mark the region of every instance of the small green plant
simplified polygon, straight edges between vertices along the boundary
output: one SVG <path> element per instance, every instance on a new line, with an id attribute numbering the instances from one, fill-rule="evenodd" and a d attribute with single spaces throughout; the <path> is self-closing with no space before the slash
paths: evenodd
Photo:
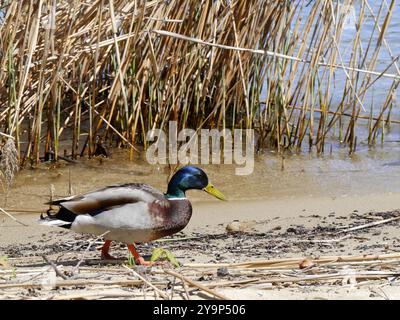
<path id="1" fill-rule="evenodd" d="M 128 256 L 128 266 L 131 267 L 135 266 L 136 265 L 135 260 L 131 253 L 129 253 Z"/>
<path id="2" fill-rule="evenodd" d="M 8 258 L 5 256 L 1 257 L 0 258 L 0 266 L 4 268 L 9 269 L 10 267 L 10 263 L 9 265 Z"/>
<path id="3" fill-rule="evenodd" d="M 157 248 L 153 250 L 152 255 L 150 260 L 153 262 L 158 260 L 165 259 L 170 262 L 170 263 L 176 267 L 179 267 L 180 265 L 176 258 L 174 256 L 169 250 L 162 248 Z"/>
<path id="4" fill-rule="evenodd" d="M 7 256 L 3 256 L 1 257 L 0 258 L 0 267 L 2 267 L 6 269 L 11 269 L 12 271 L 11 278 L 16 278 L 16 268 L 9 263 L 8 258 Z"/>

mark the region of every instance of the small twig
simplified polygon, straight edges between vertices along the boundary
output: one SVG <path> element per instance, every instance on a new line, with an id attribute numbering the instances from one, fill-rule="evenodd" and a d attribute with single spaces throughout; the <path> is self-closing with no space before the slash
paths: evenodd
<path id="1" fill-rule="evenodd" d="M 50 184 L 50 196 L 49 201 L 50 203 L 53 202 L 54 198 L 55 188 L 53 184 Z M 49 206 L 51 210 L 51 205 L 49 205 Z"/>
<path id="2" fill-rule="evenodd" d="M 127 287 L 138 286 L 143 284 L 143 280 L 122 280 L 124 281 L 119 280 L 115 281 L 95 280 L 89 280 L 85 279 L 83 280 L 70 280 L 58 281 L 55 283 L 55 287 L 81 286 L 96 285 L 101 285 L 106 286 L 117 285 L 121 287 Z M 44 285 L 37 283 L 30 283 L 12 283 L 0 284 L 0 289 L 21 288 L 39 288 Z M 156 283 L 161 285 L 165 285 L 165 283 Z"/>
<path id="3" fill-rule="evenodd" d="M 154 242 L 176 242 L 180 241 L 195 240 L 199 240 L 205 237 L 193 236 L 195 237 L 189 237 L 175 238 L 159 239 Z"/>
<path id="4" fill-rule="evenodd" d="M 171 291 L 170 300 L 173 300 L 174 291 L 176 282 L 176 278 L 175 276 L 171 287 Z"/>
<path id="5" fill-rule="evenodd" d="M 208 293 L 217 298 L 224 300 L 229 300 L 228 298 L 221 294 L 190 279 L 180 274 L 173 271 L 168 270 L 164 270 L 165 273 L 178 278 L 186 282 L 190 285 Z"/>
<path id="6" fill-rule="evenodd" d="M 89 250 L 96 242 L 97 241 L 102 238 L 111 231 L 106 231 L 106 232 L 100 235 L 95 239 L 91 241 L 90 241 L 88 246 L 83 253 L 81 258 L 75 267 L 74 270 L 73 274 L 75 274 L 79 272 L 79 267 L 83 261 L 85 257 L 85 256 Z"/>
<path id="7" fill-rule="evenodd" d="M 60 295 L 52 297 L 51 300 L 75 300 L 80 299 L 95 300 L 103 298 L 132 298 L 133 295 L 134 297 L 134 293 L 130 292 L 129 293 L 123 292 L 117 293 L 119 292 L 107 291 L 101 291 L 95 290 L 95 292 L 90 292 L 78 293 L 67 295 Z"/>
<path id="8" fill-rule="evenodd" d="M 6 134 L 2 132 L 0 132 L 0 135 L 14 140 L 16 139 L 12 136 L 7 134 Z"/>
<path id="9" fill-rule="evenodd" d="M 73 164 L 77 164 L 78 162 L 74 160 L 68 158 L 60 155 L 58 155 L 58 159 L 60 159 Z"/>
<path id="10" fill-rule="evenodd" d="M 5 210 L 8 212 L 25 213 L 34 213 L 38 214 L 37 213 L 42 211 L 43 209 L 44 208 L 36 209 L 9 209 Z"/>
<path id="11" fill-rule="evenodd" d="M 47 263 L 53 268 L 56 273 L 56 275 L 57 275 L 63 279 L 66 280 L 69 278 L 59 270 L 57 266 L 44 255 L 42 255 L 42 257 L 45 261 Z"/>
<path id="12" fill-rule="evenodd" d="M 304 240 L 299 240 L 295 241 L 297 242 L 304 243 L 302 242 L 309 243 L 330 243 L 341 242 L 341 241 L 351 237 L 351 235 L 346 235 L 337 239 L 322 239 Z"/>
<path id="13" fill-rule="evenodd" d="M 186 300 L 191 300 L 190 297 L 186 283 L 181 278 L 182 285 L 185 291 L 186 297 L 185 296 Z"/>
<path id="14" fill-rule="evenodd" d="M 138 151 L 138 149 L 131 144 L 120 132 L 107 121 L 99 112 L 94 109 L 93 110 L 101 119 L 103 121 L 113 130 L 116 134 L 130 146 L 133 150 Z"/>
<path id="15" fill-rule="evenodd" d="M 370 288 L 370 290 L 371 292 L 376 294 L 380 296 L 381 297 L 386 300 L 390 300 L 390 299 L 386 293 L 382 288 L 378 287 L 379 288 L 374 289 L 376 288 Z"/>
<path id="16" fill-rule="evenodd" d="M 134 270 L 124 265 L 123 267 L 128 270 L 141 280 L 147 284 L 149 286 L 163 298 L 163 299 L 168 300 L 169 300 L 168 296 L 162 291 L 153 285 L 153 284 L 143 277 L 138 273 Z"/>
<path id="17" fill-rule="evenodd" d="M 26 227 L 28 227 L 28 225 L 20 221 L 10 214 L 4 210 L 5 209 L 0 208 L 0 211 L 9 217 L 16 222 Z"/>
<path id="18" fill-rule="evenodd" d="M 262 280 L 261 278 L 258 278 L 254 279 L 237 280 L 233 281 L 226 281 L 212 282 L 207 284 L 208 287 L 211 288 L 220 287 L 224 286 L 224 287 L 228 286 L 228 287 L 241 285 L 248 284 L 252 284 L 255 282 L 262 282 Z"/>
<path id="19" fill-rule="evenodd" d="M 161 19 L 153 17 L 149 17 L 144 19 L 155 21 L 166 22 L 181 23 L 185 20 L 179 19 L 173 19 L 165 18 Z"/>
<path id="20" fill-rule="evenodd" d="M 69 167 L 68 172 L 68 192 L 70 197 L 73 193 L 72 187 L 71 176 L 71 171 Z"/>
<path id="21" fill-rule="evenodd" d="M 394 217 L 387 219 L 383 220 L 369 223 L 362 225 L 353 227 L 343 230 L 338 231 L 337 233 L 343 233 L 350 232 L 363 229 L 368 228 L 379 225 L 387 223 L 398 220 L 400 219 L 400 216 L 396 216 L 398 217 Z"/>

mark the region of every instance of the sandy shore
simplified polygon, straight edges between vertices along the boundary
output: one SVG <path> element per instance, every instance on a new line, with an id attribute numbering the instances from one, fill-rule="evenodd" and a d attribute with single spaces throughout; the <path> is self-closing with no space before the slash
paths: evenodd
<path id="1" fill-rule="evenodd" d="M 376 173 L 376 180 L 368 178 L 369 186 L 362 179 L 363 171 L 353 170 L 327 175 L 317 172 L 293 174 L 277 169 L 263 175 L 262 171 L 245 179 L 229 176 L 226 172 L 217 170 L 210 173 L 212 180 L 228 197 L 229 201 L 223 202 L 212 199 L 199 191 L 189 191 L 188 196 L 193 206 L 193 216 L 187 227 L 175 236 L 139 246 L 139 250 L 148 258 L 155 247 L 162 247 L 171 251 L 182 265 L 201 263 L 214 265 L 288 258 L 302 259 L 307 258 L 316 259 L 321 256 L 344 256 L 383 255 L 400 253 L 399 221 L 400 194 L 397 176 L 400 171 L 397 165 Z M 18 270 L 29 267 L 41 268 L 47 264 L 43 262 L 43 254 L 62 266 L 74 265 L 84 255 L 87 263 L 101 266 L 99 258 L 100 240 L 85 254 L 86 247 L 95 238 L 60 229 L 37 225 L 39 214 L 47 209 L 43 203 L 48 200 L 49 186 L 53 185 L 56 191 L 55 196 L 66 196 L 68 189 L 68 166 L 21 172 L 8 196 L 5 207 L 26 227 L 1 214 L 0 219 L 0 257 L 6 257 L 11 265 Z M 219 292 L 230 298 L 253 299 L 400 299 L 400 283 L 379 278 L 373 282 L 360 280 L 357 285 L 340 282 L 284 285 L 242 285 L 238 287 L 219 287 Z M 154 170 L 134 165 L 123 170 L 112 162 L 111 170 L 107 165 L 90 162 L 91 166 L 76 167 L 71 171 L 73 193 L 79 193 L 117 182 L 142 181 L 161 189 L 165 187 L 166 173 L 158 174 Z M 31 298 L 32 292 L 24 290 L 3 291 L 0 284 L 0 298 Z M 213 285 L 219 279 L 216 269 L 206 276 L 196 276 L 205 284 Z M 125 246 L 114 244 L 111 251 L 126 260 L 127 254 Z M 373 227 L 342 233 L 352 227 L 369 224 L 377 221 L 386 222 Z M 80 296 L 88 287 L 71 288 L 69 292 Z M 55 292 L 41 291 L 33 297 L 48 298 Z M 241 229 L 241 233 L 227 233 L 227 225 Z M 284 272 L 298 274 L 298 265 L 294 265 Z M 238 278 L 247 281 L 243 276 L 230 276 L 228 283 Z M 118 283 L 125 279 L 125 274 L 114 278 Z M 391 265 L 391 272 L 397 272 L 398 265 Z M 156 271 L 154 281 L 166 281 L 158 278 Z M 328 268 L 322 272 L 338 271 Z M 310 269 L 310 273 L 323 271 Z M 190 275 L 191 269 L 184 268 Z M 139 291 L 135 298 L 141 298 Z M 194 298 L 208 298 L 195 295 Z M 127 170 L 135 174 L 126 174 Z"/>
<path id="2" fill-rule="evenodd" d="M 193 275 L 194 269 L 186 267 L 195 264 L 205 264 L 209 266 L 254 261 L 268 261 L 275 259 L 294 258 L 299 261 L 327 256 L 333 256 L 400 255 L 400 242 L 398 236 L 400 211 L 396 210 L 399 194 L 374 195 L 336 198 L 298 198 L 275 200 L 216 202 L 194 202 L 194 216 L 187 228 L 173 237 L 159 240 L 152 243 L 139 245 L 140 252 L 148 258 L 156 247 L 162 247 L 171 251 L 183 266 L 179 270 Z M 125 274 L 106 277 L 110 268 L 102 269 L 99 258 L 100 241 L 90 251 L 84 252 L 93 238 L 54 228 L 44 227 L 36 225 L 37 215 L 31 214 L 16 215 L 19 221 L 28 226 L 22 226 L 8 218 L 3 218 L 0 237 L 0 256 L 6 256 L 16 271 L 44 267 L 42 254 L 55 261 L 62 270 L 70 270 L 84 255 L 88 268 L 99 268 L 96 274 L 87 277 L 98 277 L 102 275 L 114 283 L 127 282 Z M 253 278 L 246 278 L 240 273 L 223 278 L 218 277 L 218 270 L 203 272 L 194 278 L 207 286 L 219 281 L 223 283 L 242 282 L 249 284 L 233 287 L 220 286 L 216 292 L 230 299 L 400 299 L 400 283 L 380 278 L 374 281 L 347 282 L 346 277 L 330 284 L 322 283 L 310 283 L 287 285 L 254 283 Z M 72 298 L 126 297 L 128 293 L 122 288 L 110 292 L 108 288 L 91 287 L 86 284 L 68 289 L 35 291 L 22 289 L 2 290 L 0 282 L 0 298 Z M 378 263 L 372 270 L 367 263 L 365 268 L 347 265 L 337 268 L 324 270 L 324 272 L 370 272 L 386 270 L 396 272 L 398 266 L 383 269 Z M 340 232 L 349 228 L 387 219 L 397 219 L 387 223 L 356 231 Z M 124 260 L 127 252 L 125 246 L 115 244 L 112 248 L 113 254 Z M 225 228 L 237 219 L 243 232 L 229 234 Z M 156 270 L 151 279 L 160 283 L 167 281 Z M 287 271 L 299 277 L 298 261 Z M 207 299 L 211 296 L 192 293 L 192 299 Z M 142 299 L 139 288 L 130 298 Z M 317 267 L 315 271 L 310 269 L 311 274 L 318 274 L 322 271 Z M 235 267 L 228 272 L 236 274 Z"/>

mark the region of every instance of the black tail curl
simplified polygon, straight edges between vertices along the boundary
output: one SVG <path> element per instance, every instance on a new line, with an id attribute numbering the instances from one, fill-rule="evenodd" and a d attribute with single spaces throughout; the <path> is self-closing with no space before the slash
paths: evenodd
<path id="1" fill-rule="evenodd" d="M 59 220 L 67 222 L 66 224 L 61 226 L 61 227 L 69 229 L 71 226 L 76 217 L 76 215 L 67 209 L 61 206 L 56 210 L 51 207 L 46 211 L 45 216 L 43 212 L 40 216 L 40 220 L 42 221 L 46 221 Z"/>

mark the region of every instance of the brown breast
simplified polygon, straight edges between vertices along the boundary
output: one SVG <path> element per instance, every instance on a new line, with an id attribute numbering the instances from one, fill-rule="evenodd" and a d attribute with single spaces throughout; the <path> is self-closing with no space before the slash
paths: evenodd
<path id="1" fill-rule="evenodd" d="M 154 202 L 149 205 L 149 212 L 154 222 L 154 230 L 152 234 L 152 240 L 158 239 L 166 236 L 174 234 L 182 230 L 187 225 L 190 220 L 192 213 L 192 208 L 191 204 L 187 199 L 177 200 L 169 200 L 169 207 L 161 206 L 158 202 Z"/>

